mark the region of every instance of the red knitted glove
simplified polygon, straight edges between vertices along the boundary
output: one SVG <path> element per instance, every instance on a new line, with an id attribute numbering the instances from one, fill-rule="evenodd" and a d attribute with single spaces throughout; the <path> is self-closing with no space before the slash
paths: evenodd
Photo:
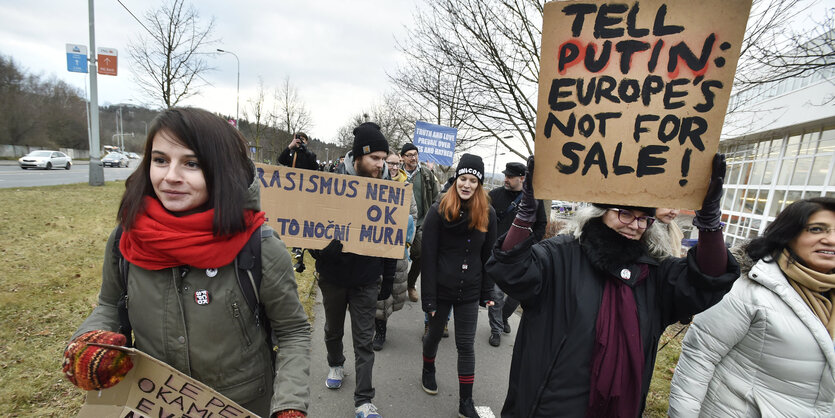
<path id="1" fill-rule="evenodd" d="M 63 367 L 64 374 L 71 383 L 84 390 L 97 390 L 111 387 L 119 383 L 133 366 L 132 361 L 128 354 L 122 351 L 86 344 L 90 343 L 100 343 L 114 345 L 125 345 L 126 337 L 122 334 L 101 330 L 87 332 L 71 341 L 64 352 Z"/>
<path id="2" fill-rule="evenodd" d="M 303 418 L 307 416 L 304 413 L 300 411 L 292 409 L 287 409 L 289 410 L 284 410 L 276 412 L 273 416 L 273 418 Z"/>

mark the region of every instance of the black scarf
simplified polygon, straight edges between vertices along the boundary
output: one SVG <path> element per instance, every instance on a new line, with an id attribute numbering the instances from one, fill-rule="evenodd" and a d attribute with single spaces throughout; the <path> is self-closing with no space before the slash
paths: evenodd
<path id="1" fill-rule="evenodd" d="M 604 272 L 608 272 L 633 264 L 642 255 L 646 253 L 646 246 L 642 241 L 626 238 L 606 225 L 601 218 L 593 218 L 584 226 L 580 241 L 581 246 L 594 267 Z"/>

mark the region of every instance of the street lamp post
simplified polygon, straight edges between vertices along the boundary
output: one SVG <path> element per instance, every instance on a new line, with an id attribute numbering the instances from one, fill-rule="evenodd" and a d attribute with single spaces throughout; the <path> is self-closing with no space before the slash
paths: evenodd
<path id="1" fill-rule="evenodd" d="M 497 135 L 496 137 L 496 141 L 494 149 L 494 156 L 492 168 L 491 183 L 495 185 L 495 174 L 496 162 L 496 158 L 498 154 L 497 150 L 499 141 L 499 137 Z M 511 139 L 513 135 L 507 135 L 501 138 L 505 139 Z"/>
<path id="2" fill-rule="evenodd" d="M 221 49 L 217 49 L 218 52 L 232 54 L 236 58 L 237 66 L 237 81 L 236 104 L 236 115 L 235 120 L 236 128 L 239 129 L 239 101 L 240 79 L 240 62 L 238 56 L 233 52 L 226 50 Z"/>

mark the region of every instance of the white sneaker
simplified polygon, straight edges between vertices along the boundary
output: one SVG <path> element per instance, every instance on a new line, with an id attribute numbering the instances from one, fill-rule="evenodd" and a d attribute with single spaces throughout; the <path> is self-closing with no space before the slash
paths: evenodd
<path id="1" fill-rule="evenodd" d="M 369 402 L 370 403 L 365 403 L 356 408 L 355 414 L 355 418 L 382 418 L 377 409 L 373 404 Z"/>
<path id="2" fill-rule="evenodd" d="M 335 367 L 330 367 L 328 375 L 326 381 L 326 387 L 332 389 L 336 389 L 341 388 L 344 377 L 344 370 L 343 366 L 337 366 Z"/>

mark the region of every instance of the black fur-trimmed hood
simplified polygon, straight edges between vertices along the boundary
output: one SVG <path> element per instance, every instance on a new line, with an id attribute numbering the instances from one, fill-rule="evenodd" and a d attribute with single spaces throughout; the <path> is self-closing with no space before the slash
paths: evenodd
<path id="1" fill-rule="evenodd" d="M 638 262 L 648 262 L 655 264 L 654 260 L 648 256 L 646 246 L 643 242 L 626 238 L 604 224 L 601 218 L 593 218 L 588 221 L 584 227 L 580 240 L 580 244 L 591 263 L 595 268 L 607 272 L 616 271 L 624 267 L 632 265 Z"/>

